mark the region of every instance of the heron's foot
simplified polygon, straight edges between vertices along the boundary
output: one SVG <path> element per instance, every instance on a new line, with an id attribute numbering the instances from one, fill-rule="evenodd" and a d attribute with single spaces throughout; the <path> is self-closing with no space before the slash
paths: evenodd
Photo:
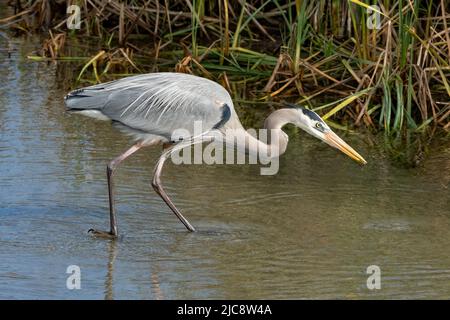
<path id="1" fill-rule="evenodd" d="M 187 228 L 189 232 L 194 233 L 192 232 L 196 232 L 196 229 L 191 225 L 189 224 L 185 227 Z"/>
<path id="2" fill-rule="evenodd" d="M 106 239 L 116 239 L 118 238 L 117 234 L 115 234 L 109 231 L 102 231 L 93 229 L 89 229 L 88 232 L 89 233 L 93 235 L 95 237 Z"/>

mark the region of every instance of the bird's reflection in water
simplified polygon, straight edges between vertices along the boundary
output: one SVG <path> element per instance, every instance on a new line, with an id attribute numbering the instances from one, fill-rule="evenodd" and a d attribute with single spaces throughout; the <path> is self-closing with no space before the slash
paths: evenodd
<path id="1" fill-rule="evenodd" d="M 117 241 L 114 240 L 110 240 L 108 246 L 108 251 L 109 253 L 108 258 L 107 273 L 105 281 L 105 300 L 113 300 L 114 298 L 113 278 L 114 270 L 114 264 L 116 259 L 117 253 Z"/>
<path id="2" fill-rule="evenodd" d="M 152 272 L 151 277 L 152 289 L 154 298 L 157 300 L 164 300 L 164 296 L 160 287 L 160 283 L 159 279 L 158 274 L 157 272 Z"/>
<path id="3" fill-rule="evenodd" d="M 107 272 L 105 282 L 105 289 L 104 291 L 105 295 L 104 300 L 114 300 L 114 268 L 117 255 L 117 240 L 110 240 L 108 244 L 108 257 Z M 164 296 L 160 286 L 160 280 L 158 274 L 158 270 L 152 272 L 150 277 L 152 298 L 159 300 L 164 300 Z"/>

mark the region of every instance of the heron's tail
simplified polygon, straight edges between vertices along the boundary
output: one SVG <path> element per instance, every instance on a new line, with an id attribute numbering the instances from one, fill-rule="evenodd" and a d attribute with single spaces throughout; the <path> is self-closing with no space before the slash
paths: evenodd
<path id="1" fill-rule="evenodd" d="M 68 109 L 73 111 L 91 109 L 100 109 L 104 106 L 105 100 L 101 98 L 103 88 L 95 86 L 91 87 L 85 88 L 75 90 L 67 94 L 64 99 L 66 105 Z"/>
<path id="2" fill-rule="evenodd" d="M 102 113 L 101 110 L 104 107 L 106 99 L 103 98 L 104 92 L 100 89 L 104 89 L 98 85 L 96 86 L 80 89 L 75 90 L 67 94 L 64 99 L 65 104 L 69 111 L 81 114 L 83 115 L 101 120 L 110 120 L 110 118 Z"/>

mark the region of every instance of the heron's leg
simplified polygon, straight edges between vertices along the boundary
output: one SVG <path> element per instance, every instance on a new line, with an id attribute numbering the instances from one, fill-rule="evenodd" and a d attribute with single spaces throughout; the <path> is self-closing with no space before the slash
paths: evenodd
<path id="1" fill-rule="evenodd" d="M 144 146 L 145 146 L 142 142 L 138 142 L 130 148 L 109 163 L 107 167 L 107 175 L 108 187 L 109 199 L 110 221 L 110 231 L 108 232 L 91 229 L 88 232 L 101 237 L 116 238 L 118 235 L 117 219 L 116 215 L 114 201 L 115 203 L 114 194 L 114 188 L 113 177 L 115 170 L 121 162 Z"/>
<path id="2" fill-rule="evenodd" d="M 185 226 L 189 231 L 194 232 L 195 230 L 193 226 L 189 222 L 179 211 L 170 199 L 164 190 L 161 183 L 161 178 L 160 178 L 163 166 L 165 162 L 170 156 L 172 148 L 165 150 L 159 159 L 155 168 L 152 183 L 154 189 L 160 196 L 178 218 Z"/>

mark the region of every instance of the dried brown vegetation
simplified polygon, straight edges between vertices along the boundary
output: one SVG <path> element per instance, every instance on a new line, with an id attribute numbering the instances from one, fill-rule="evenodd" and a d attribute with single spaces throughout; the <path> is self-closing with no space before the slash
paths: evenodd
<path id="1" fill-rule="evenodd" d="M 49 36 L 36 60 L 43 59 L 63 60 L 69 58 L 64 49 L 65 43 L 76 38 L 79 43 L 97 38 L 98 50 L 81 59 L 78 80 L 89 77 L 95 81 L 103 81 L 118 73 L 123 74 L 155 71 L 162 68 L 197 74 L 218 80 L 229 89 L 231 78 L 246 86 L 251 83 L 251 100 L 275 103 L 286 100 L 306 105 L 318 111 L 335 126 L 343 122 L 375 129 L 382 129 L 388 134 L 403 135 L 407 131 L 422 131 L 428 128 L 450 129 L 450 3 L 444 0 L 434 1 L 399 0 L 395 1 L 341 0 L 296 1 L 226 0 L 215 1 L 201 0 L 140 0 L 120 1 L 116 0 L 28 1 L 14 0 L 15 14 L 0 22 L 19 32 L 33 33 L 39 31 L 47 32 Z M 68 5 L 79 5 L 81 21 L 80 29 L 68 30 L 67 21 L 73 18 L 73 13 L 67 13 Z M 376 4 L 379 9 L 369 10 L 369 4 Z"/>

